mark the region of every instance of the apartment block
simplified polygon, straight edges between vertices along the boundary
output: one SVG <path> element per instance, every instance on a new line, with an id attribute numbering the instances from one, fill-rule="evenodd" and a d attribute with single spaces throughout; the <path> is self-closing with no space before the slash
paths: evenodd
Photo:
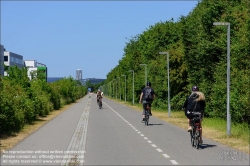
<path id="1" fill-rule="evenodd" d="M 38 76 L 43 78 L 41 79 L 44 79 L 47 83 L 47 68 L 45 64 L 40 63 L 35 60 L 26 60 L 25 59 L 24 64 L 28 71 L 28 77 L 31 79 L 33 79 L 33 77 L 37 77 Z"/>
<path id="2" fill-rule="evenodd" d="M 0 76 L 4 76 L 4 46 L 2 45 L 0 45 Z"/>
<path id="3" fill-rule="evenodd" d="M 4 51 L 4 63 L 7 67 L 7 68 L 11 66 L 15 66 L 15 65 L 20 68 L 24 67 L 23 58 L 24 57 L 20 55 L 12 52 Z M 4 76 L 7 76 L 7 72 L 5 70 L 4 72 Z"/>
<path id="4" fill-rule="evenodd" d="M 81 69 L 77 69 L 76 72 L 76 80 L 82 80 L 82 70 Z"/>

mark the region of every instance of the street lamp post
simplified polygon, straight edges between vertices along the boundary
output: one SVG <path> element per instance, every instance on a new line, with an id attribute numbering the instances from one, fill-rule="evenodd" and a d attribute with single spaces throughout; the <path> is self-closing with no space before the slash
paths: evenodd
<path id="1" fill-rule="evenodd" d="M 167 66 L 168 80 L 168 117 L 171 117 L 171 113 L 170 98 L 170 84 L 169 69 L 169 52 L 159 52 L 159 54 L 166 54 L 167 58 Z"/>
<path id="2" fill-rule="evenodd" d="M 117 78 L 116 80 L 116 100 L 117 98 Z"/>
<path id="3" fill-rule="evenodd" d="M 213 25 L 218 26 L 227 26 L 227 135 L 231 135 L 231 123 L 230 106 L 230 23 L 228 22 L 214 22 Z"/>
<path id="4" fill-rule="evenodd" d="M 114 85 L 115 81 L 114 83 L 115 79 L 113 79 L 113 99 L 115 95 Z"/>
<path id="5" fill-rule="evenodd" d="M 134 70 L 130 70 L 128 71 L 133 73 L 133 106 L 134 104 Z"/>
<path id="6" fill-rule="evenodd" d="M 147 85 L 147 64 L 140 64 L 140 66 L 145 66 L 145 88 Z"/>
<path id="7" fill-rule="evenodd" d="M 124 95 L 125 97 L 124 98 L 126 103 L 126 75 L 123 74 L 121 75 L 125 77 L 125 84 Z"/>
<path id="8" fill-rule="evenodd" d="M 110 91 L 111 93 L 111 82 L 112 82 L 111 80 L 108 84 L 108 96 L 111 97 L 110 95 L 111 95 Z"/>
<path id="9" fill-rule="evenodd" d="M 119 93 L 120 99 L 121 101 L 121 96 L 120 83 L 120 77 L 118 77 L 119 79 Z"/>

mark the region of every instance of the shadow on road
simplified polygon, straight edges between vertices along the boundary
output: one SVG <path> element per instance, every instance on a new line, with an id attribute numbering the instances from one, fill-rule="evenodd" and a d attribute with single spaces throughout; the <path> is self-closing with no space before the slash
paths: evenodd
<path id="1" fill-rule="evenodd" d="M 200 147 L 202 149 L 210 148 L 217 147 L 217 145 L 205 144 L 201 144 Z"/>
<path id="2" fill-rule="evenodd" d="M 163 125 L 163 123 L 160 123 L 156 124 L 147 124 L 150 126 L 159 125 Z"/>

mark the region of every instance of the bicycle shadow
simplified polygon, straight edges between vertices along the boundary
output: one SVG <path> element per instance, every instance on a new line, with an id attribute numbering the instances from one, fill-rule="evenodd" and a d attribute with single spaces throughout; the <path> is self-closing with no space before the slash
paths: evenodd
<path id="1" fill-rule="evenodd" d="M 217 145 L 205 144 L 201 144 L 200 147 L 202 149 L 212 148 L 217 147 Z"/>
<path id="2" fill-rule="evenodd" d="M 156 124 L 147 124 L 150 126 L 159 125 L 163 125 L 163 123 L 160 123 Z"/>

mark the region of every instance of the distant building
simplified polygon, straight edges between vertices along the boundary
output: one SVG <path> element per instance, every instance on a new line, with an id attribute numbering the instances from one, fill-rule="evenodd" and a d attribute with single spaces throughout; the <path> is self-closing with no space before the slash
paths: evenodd
<path id="1" fill-rule="evenodd" d="M 0 45 L 0 76 L 4 76 L 4 46 L 2 45 Z"/>
<path id="2" fill-rule="evenodd" d="M 81 69 L 77 69 L 76 72 L 76 80 L 82 80 L 82 70 Z"/>
<path id="3" fill-rule="evenodd" d="M 24 67 L 23 58 L 23 56 L 16 54 L 12 52 L 4 51 L 4 63 L 7 67 L 7 68 L 11 66 L 15 66 L 15 65 L 20 68 Z M 5 70 L 4 72 L 4 76 L 7 76 L 7 72 Z"/>
<path id="4" fill-rule="evenodd" d="M 25 60 L 24 62 L 25 66 L 28 70 L 28 76 L 31 80 L 33 76 L 38 77 L 36 76 L 42 77 L 47 83 L 47 68 L 45 64 L 40 63 L 35 60 Z"/>

